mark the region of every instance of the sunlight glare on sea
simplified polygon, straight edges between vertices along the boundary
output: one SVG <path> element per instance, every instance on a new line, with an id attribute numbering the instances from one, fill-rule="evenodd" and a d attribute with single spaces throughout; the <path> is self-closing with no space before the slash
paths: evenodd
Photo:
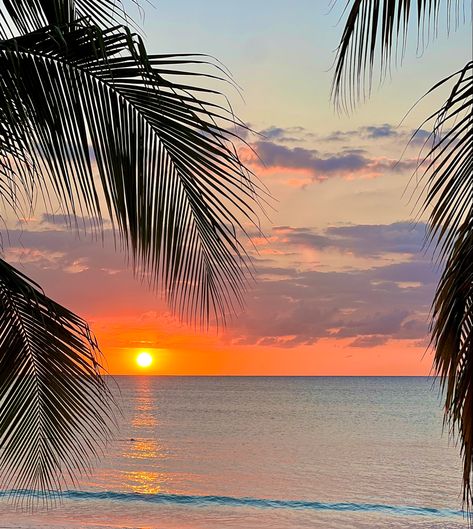
<path id="1" fill-rule="evenodd" d="M 33 513 L 17 512 L 3 497 L 0 501 L 1 528 L 42 529 L 235 529 L 287 529 L 310 528 L 350 529 L 378 528 L 458 529 L 467 527 L 460 510 L 460 461 L 456 450 L 442 433 L 442 416 L 438 390 L 430 378 L 308 377 L 117 377 L 121 392 L 122 415 L 119 433 L 91 478 L 81 484 L 79 491 L 64 491 L 62 504 L 52 510 Z"/>

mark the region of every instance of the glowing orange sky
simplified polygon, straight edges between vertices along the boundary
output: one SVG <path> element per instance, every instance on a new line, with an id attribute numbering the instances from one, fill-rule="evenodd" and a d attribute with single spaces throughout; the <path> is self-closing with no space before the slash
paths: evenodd
<path id="1" fill-rule="evenodd" d="M 157 328 L 153 325 L 130 326 L 130 321 L 108 320 L 102 322 L 96 321 L 94 327 L 106 358 L 107 369 L 113 374 L 178 375 L 265 375 L 346 376 L 429 375 L 431 367 L 431 354 L 425 354 L 425 347 L 406 340 L 394 340 L 379 347 L 359 348 L 354 351 L 348 347 L 351 340 L 322 338 L 315 345 L 286 348 L 257 345 L 233 345 L 225 342 L 224 336 L 194 332 L 176 325 L 176 328 Z M 143 351 L 149 352 L 155 360 L 149 368 L 143 369 L 136 365 L 136 356 Z M 131 342 L 134 346 L 123 346 L 124 342 Z"/>
<path id="2" fill-rule="evenodd" d="M 105 356 L 111 374 L 232 375 L 429 375 L 432 356 L 425 353 L 430 305 L 437 281 L 428 256 L 422 254 L 422 225 L 412 229 L 413 206 L 405 192 L 417 160 L 420 141 L 403 151 L 413 132 L 436 105 L 426 98 L 399 124 L 413 103 L 439 79 L 451 73 L 452 56 L 462 66 L 471 56 L 471 35 L 467 26 L 422 50 L 421 65 L 413 40 L 402 67 L 353 114 L 338 116 L 329 100 L 334 56 L 342 26 L 337 24 L 340 11 L 327 12 L 327 2 L 300 0 L 294 10 L 289 3 L 277 3 L 269 10 L 265 3 L 241 0 L 238 10 L 230 3 L 201 2 L 198 10 L 190 0 L 186 8 L 193 12 L 192 23 L 181 24 L 182 6 L 167 1 L 156 10 L 145 5 L 145 28 L 149 52 L 204 52 L 221 60 L 244 89 L 244 100 L 228 89 L 233 111 L 261 135 L 245 138 L 255 151 L 240 146 L 242 155 L 275 198 L 261 220 L 267 240 L 252 232 L 259 253 L 250 248 L 256 264 L 256 281 L 247 292 L 247 312 L 236 317 L 221 334 L 196 331 L 170 317 L 162 300 L 133 277 L 122 255 L 116 253 L 109 224 L 105 226 L 104 247 L 87 237 L 70 234 L 61 215 L 49 215 L 39 209 L 26 224 L 12 217 L 4 251 L 4 259 L 42 285 L 49 296 L 88 320 Z M 149 351 L 156 359 L 148 370 L 139 369 L 134 359 L 140 351 Z"/>

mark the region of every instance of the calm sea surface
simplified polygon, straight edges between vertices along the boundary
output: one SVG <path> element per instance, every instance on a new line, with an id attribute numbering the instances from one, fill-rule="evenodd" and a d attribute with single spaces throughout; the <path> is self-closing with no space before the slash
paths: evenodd
<path id="1" fill-rule="evenodd" d="M 114 441 L 91 479 L 81 483 L 80 490 L 64 492 L 62 504 L 52 510 L 33 513 L 17 512 L 0 497 L 0 528 L 71 529 L 272 529 L 325 528 L 331 529 L 392 528 L 458 529 L 467 527 L 460 512 L 460 462 L 456 450 L 442 433 L 441 403 L 431 378 L 288 378 L 150 377 L 118 377 L 123 412 L 118 439 Z"/>

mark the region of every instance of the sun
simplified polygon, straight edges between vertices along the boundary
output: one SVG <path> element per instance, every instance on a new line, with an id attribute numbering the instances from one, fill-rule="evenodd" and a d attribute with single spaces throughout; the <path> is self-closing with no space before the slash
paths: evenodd
<path id="1" fill-rule="evenodd" d="M 137 363 L 140 367 L 145 368 L 149 367 L 152 363 L 153 362 L 153 358 L 151 354 L 147 352 L 141 352 L 141 353 L 137 355 L 136 360 Z"/>

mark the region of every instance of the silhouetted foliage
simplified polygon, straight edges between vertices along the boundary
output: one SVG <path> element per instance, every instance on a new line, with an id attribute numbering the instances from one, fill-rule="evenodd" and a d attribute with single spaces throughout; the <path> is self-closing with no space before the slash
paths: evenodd
<path id="1" fill-rule="evenodd" d="M 148 54 L 143 41 L 119 5 L 113 0 L 3 0 L 0 23 L 0 194 L 5 205 L 19 214 L 23 208 L 31 209 L 38 194 L 69 216 L 87 215 L 100 231 L 105 213 L 131 256 L 136 271 L 164 292 L 173 310 L 186 319 L 206 323 L 223 320 L 241 301 L 251 264 L 237 235 L 245 232 L 243 223 L 255 223 L 254 209 L 258 204 L 258 189 L 254 187 L 248 170 L 241 163 L 234 143 L 237 121 L 222 95 L 210 85 L 228 80 L 223 70 L 204 56 Z M 0 261 L 0 453 L 1 475 L 8 486 L 45 491 L 56 489 L 89 467 L 89 456 L 97 455 L 109 435 L 114 406 L 103 380 L 97 345 L 85 321 L 46 297 L 40 288 L 4 261 Z"/>
<path id="2" fill-rule="evenodd" d="M 469 510 L 473 499 L 472 482 L 473 472 L 473 209 L 473 62 L 468 62 L 463 68 L 435 85 L 429 93 L 447 85 L 452 91 L 443 106 L 429 117 L 421 126 L 431 125 L 432 132 L 428 142 L 428 152 L 421 159 L 418 170 L 420 174 L 421 213 L 429 213 L 429 241 L 434 243 L 444 268 L 433 302 L 431 333 L 432 343 L 435 349 L 434 367 L 443 384 L 445 399 L 445 418 L 454 437 L 459 439 L 464 466 L 463 475 L 464 504 Z M 465 21 L 471 25 L 471 6 L 461 0 L 424 0 L 417 2 L 406 0 L 354 0 L 346 3 L 347 20 L 338 50 L 333 86 L 333 94 L 336 104 L 343 109 L 352 109 L 359 99 L 369 95 L 378 50 L 381 79 L 385 74 L 393 54 L 399 60 L 404 52 L 410 23 L 414 20 L 421 41 L 437 34 L 442 15 L 446 17 L 446 29 Z"/>

